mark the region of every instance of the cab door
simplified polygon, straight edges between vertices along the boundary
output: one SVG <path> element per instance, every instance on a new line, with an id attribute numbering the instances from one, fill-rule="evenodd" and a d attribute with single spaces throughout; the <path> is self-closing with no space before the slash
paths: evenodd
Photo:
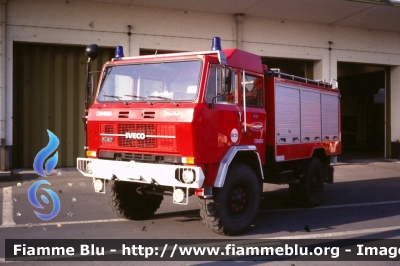
<path id="1" fill-rule="evenodd" d="M 239 108 L 241 111 L 241 130 L 243 133 L 240 144 L 243 145 L 253 145 L 257 147 L 257 151 L 263 159 L 265 152 L 266 130 L 266 122 L 265 102 L 264 79 L 263 75 L 252 73 L 241 69 L 239 77 L 240 77 L 240 84 L 239 95 L 240 93 Z"/>
<path id="2" fill-rule="evenodd" d="M 205 105 L 203 109 L 203 155 L 204 161 L 209 163 L 220 162 L 223 157 L 226 153 L 230 146 L 237 145 L 241 142 L 242 134 L 241 127 L 241 112 L 239 106 L 238 81 L 238 71 L 226 66 L 210 64 L 208 71 L 204 101 Z"/>

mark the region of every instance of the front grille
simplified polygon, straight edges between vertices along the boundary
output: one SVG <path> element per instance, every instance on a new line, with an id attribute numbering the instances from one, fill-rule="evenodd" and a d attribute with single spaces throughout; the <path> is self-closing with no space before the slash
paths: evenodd
<path id="1" fill-rule="evenodd" d="M 122 159 L 125 160 L 143 161 L 148 161 L 155 162 L 156 158 L 155 158 L 156 156 L 155 155 L 147 154 L 137 154 L 127 153 L 123 153 L 122 155 Z"/>
<path id="2" fill-rule="evenodd" d="M 104 146 L 108 147 L 112 147 L 116 145 L 115 143 L 116 137 L 110 136 L 100 136 L 101 138 L 101 145 Z M 101 124 L 101 133 L 108 134 L 113 134 L 114 132 L 114 127 L 113 125 Z M 112 138 L 112 142 L 111 140 Z"/>
<path id="3" fill-rule="evenodd" d="M 177 149 L 176 144 L 176 138 L 171 139 L 167 138 L 157 138 L 156 140 L 158 148 L 164 150 L 175 150 Z M 166 136 L 176 136 L 175 125 L 166 125 L 158 124 L 154 126 L 156 126 L 156 130 L 157 134 L 155 135 Z"/>
<path id="4" fill-rule="evenodd" d="M 120 111 L 118 117 L 119 118 L 128 118 L 129 116 L 129 111 Z"/>
<path id="5" fill-rule="evenodd" d="M 113 136 L 114 140 L 113 142 L 101 142 L 101 146 L 126 147 L 131 148 L 150 149 L 168 151 L 174 151 L 177 149 L 176 138 L 176 130 L 175 125 L 165 124 L 148 124 L 126 123 L 120 123 L 115 125 L 105 124 L 101 124 L 101 134 L 117 134 L 120 136 Z M 144 133 L 145 137 L 144 139 L 126 138 L 126 133 Z M 169 137 L 175 137 L 173 138 L 167 138 Z"/>
<path id="6" fill-rule="evenodd" d="M 154 124 L 118 124 L 118 134 L 124 134 L 128 132 L 143 133 L 147 136 L 148 135 L 156 135 L 155 131 L 154 127 L 155 128 Z M 118 144 L 119 146 L 128 147 L 151 148 L 156 148 L 156 139 L 154 138 L 146 138 L 142 140 L 143 139 L 133 139 L 127 138 L 124 136 L 119 136 L 118 139 Z"/>
<path id="7" fill-rule="evenodd" d="M 144 113 L 144 118 L 155 118 L 155 112 L 147 111 L 145 112 Z"/>
<path id="8" fill-rule="evenodd" d="M 104 125 L 104 133 L 107 133 L 112 134 L 114 131 L 114 126 L 112 125 Z"/>

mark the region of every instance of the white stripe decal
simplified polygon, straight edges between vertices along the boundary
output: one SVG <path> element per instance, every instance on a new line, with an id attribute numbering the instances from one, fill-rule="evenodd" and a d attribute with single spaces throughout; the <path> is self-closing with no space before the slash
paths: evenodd
<path id="1" fill-rule="evenodd" d="M 172 136 L 156 135 L 146 135 L 146 139 L 147 137 L 152 138 L 168 138 L 172 139 L 176 138 L 176 136 Z M 101 133 L 100 136 L 119 136 L 124 137 L 127 135 L 125 134 L 109 134 Z"/>
<path id="2" fill-rule="evenodd" d="M 146 137 L 159 138 L 177 138 L 174 136 L 168 136 L 154 135 L 146 135 Z"/>

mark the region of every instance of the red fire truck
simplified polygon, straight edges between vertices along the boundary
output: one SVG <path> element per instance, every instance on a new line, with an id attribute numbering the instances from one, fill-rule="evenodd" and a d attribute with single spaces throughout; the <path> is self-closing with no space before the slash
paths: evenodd
<path id="1" fill-rule="evenodd" d="M 132 57 L 124 57 L 122 47 L 117 47 L 115 58 L 103 65 L 93 105 L 88 108 L 83 118 L 87 135 L 86 158 L 77 158 L 77 167 L 82 174 L 93 179 L 95 191 L 105 194 L 109 204 L 116 214 L 127 219 L 145 219 L 154 214 L 159 207 L 165 195 L 171 195 L 174 204 L 188 204 L 190 195 L 199 196 L 200 213 L 205 225 L 217 233 L 229 235 L 237 234 L 249 228 L 257 213 L 262 192 L 263 183 L 288 184 L 290 195 L 299 206 L 310 207 L 319 204 L 322 198 L 324 183 L 333 183 L 333 168 L 330 163 L 341 152 L 340 129 L 340 94 L 335 84 L 307 79 L 268 69 L 257 55 L 236 49 L 221 49 L 219 37 L 214 37 L 211 51 L 164 54 Z M 93 79 L 90 73 L 90 61 L 96 58 L 98 47 L 90 44 L 86 49 L 87 61 L 87 96 L 93 93 Z"/>

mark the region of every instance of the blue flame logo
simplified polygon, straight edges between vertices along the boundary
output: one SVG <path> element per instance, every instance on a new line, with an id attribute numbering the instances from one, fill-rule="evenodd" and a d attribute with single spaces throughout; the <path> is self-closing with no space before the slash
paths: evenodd
<path id="1" fill-rule="evenodd" d="M 46 188 L 41 188 L 49 194 L 51 199 L 54 203 L 52 212 L 49 214 L 43 214 L 36 211 L 33 212 L 37 215 L 38 219 L 39 218 L 46 221 L 51 219 L 58 215 L 61 205 L 60 207 L 60 202 L 59 198 L 55 192 L 51 190 Z M 36 197 L 36 194 L 39 186 L 43 184 L 51 185 L 52 184 L 45 180 L 41 180 L 36 182 L 29 188 L 28 193 L 28 198 L 31 204 L 35 207 L 40 209 L 44 209 L 44 208 L 39 202 Z M 41 199 L 45 204 L 49 204 L 49 200 L 46 195 L 41 195 Z"/>
<path id="2" fill-rule="evenodd" d="M 50 156 L 57 148 L 59 144 L 59 139 L 51 131 L 47 130 L 49 141 L 48 145 L 38 152 L 34 160 L 33 167 L 36 173 L 43 177 L 45 177 L 53 171 L 57 164 L 58 160 L 58 152 L 57 152 L 45 162 L 46 158 Z M 48 214 L 44 214 L 34 211 L 38 218 L 46 221 L 52 219 L 57 216 L 60 210 L 60 201 L 58 196 L 55 192 L 51 190 L 46 188 L 41 188 L 48 193 L 53 203 L 53 208 L 52 212 Z M 36 194 L 39 186 L 43 184 L 50 185 L 52 184 L 45 180 L 40 180 L 31 185 L 28 191 L 28 198 L 31 204 L 35 207 L 41 209 L 45 209 L 36 197 Z M 45 204 L 49 204 L 49 198 L 45 195 L 41 195 L 41 199 Z M 43 168 L 43 164 L 45 164 L 45 172 Z"/>
<path id="3" fill-rule="evenodd" d="M 51 131 L 47 130 L 49 137 L 49 142 L 47 146 L 46 147 L 39 151 L 34 160 L 33 167 L 35 171 L 35 172 L 43 177 L 45 177 L 53 171 L 58 161 L 58 152 L 55 153 L 53 157 L 49 158 L 46 163 L 45 166 L 46 173 L 44 172 L 43 165 L 45 160 L 49 155 L 55 151 L 59 144 L 59 140 Z"/>

